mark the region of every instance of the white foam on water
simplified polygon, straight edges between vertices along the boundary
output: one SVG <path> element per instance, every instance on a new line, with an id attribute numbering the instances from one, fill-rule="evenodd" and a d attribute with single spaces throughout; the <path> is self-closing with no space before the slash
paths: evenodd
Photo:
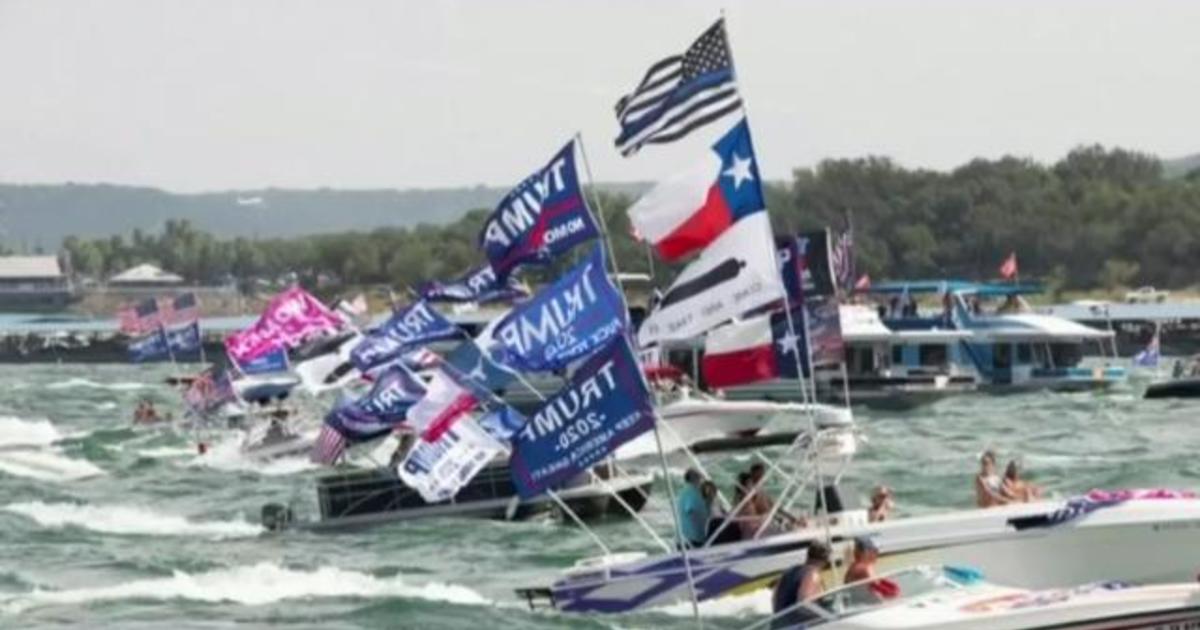
<path id="1" fill-rule="evenodd" d="M 61 439 L 62 435 L 48 419 L 28 420 L 12 416 L 0 416 L 0 447 L 19 446 L 44 446 L 49 445 Z"/>
<path id="2" fill-rule="evenodd" d="M 35 450 L 0 450 L 0 470 L 11 475 L 49 481 L 69 481 L 104 475 L 105 471 L 88 461 L 68 457 L 54 449 L 39 449 Z"/>
<path id="3" fill-rule="evenodd" d="M 54 591 L 38 589 L 28 593 L 0 598 L 0 605 L 6 613 L 19 613 L 34 607 L 77 604 L 134 599 L 151 600 L 187 600 L 212 603 L 229 602 L 251 606 L 268 604 L 285 600 L 323 598 L 407 598 L 467 605 L 486 605 L 491 603 L 478 593 L 464 586 L 440 583 L 409 584 L 402 576 L 380 578 L 367 574 L 326 566 L 315 570 L 296 570 L 265 562 L 259 564 L 235 567 L 194 574 L 177 571 L 170 577 L 136 580 L 112 585 Z"/>
<path id="4" fill-rule="evenodd" d="M 164 459 L 185 457 L 195 455 L 197 451 L 195 447 L 179 447 L 165 446 L 153 448 L 142 449 L 136 450 L 137 456 L 154 459 Z"/>
<path id="5" fill-rule="evenodd" d="M 753 592 L 737 595 L 731 595 L 699 602 L 699 609 L 702 616 L 707 617 L 739 617 L 764 616 L 772 614 L 772 593 L 770 589 L 759 589 Z M 652 611 L 675 617 L 692 617 L 694 613 L 691 602 L 687 601 L 651 609 Z"/>
<path id="6" fill-rule="evenodd" d="M 318 464 L 311 462 L 307 454 L 265 460 L 248 455 L 241 450 L 245 435 L 239 432 L 229 434 L 217 441 L 210 443 L 207 452 L 194 458 L 187 463 L 188 467 L 205 467 L 228 472 L 251 472 L 268 476 L 282 476 L 319 468 Z"/>
<path id="7" fill-rule="evenodd" d="M 41 501 L 34 501 L 9 504 L 0 509 L 25 516 L 45 527 L 53 528 L 78 527 L 103 533 L 160 536 L 196 536 L 219 539 L 256 536 L 262 532 L 262 527 L 242 520 L 226 521 L 195 521 L 176 515 L 158 513 L 142 507 L 118 505 L 93 505 L 69 503 L 45 503 Z"/>
<path id="8" fill-rule="evenodd" d="M 132 391 L 148 387 L 146 384 L 138 382 L 123 382 L 103 383 L 84 378 L 80 378 L 76 377 L 46 385 L 46 389 L 56 390 L 71 389 L 99 389 L 115 391 Z"/>

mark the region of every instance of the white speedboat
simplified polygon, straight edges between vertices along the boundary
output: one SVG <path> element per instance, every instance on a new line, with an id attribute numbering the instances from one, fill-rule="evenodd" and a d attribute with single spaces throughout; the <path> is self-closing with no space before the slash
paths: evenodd
<path id="1" fill-rule="evenodd" d="M 1182 629 L 1200 627 L 1200 583 L 1180 583 L 1152 586 L 1132 586 L 1125 582 L 1101 581 L 1067 588 L 1031 590 L 985 582 L 976 572 L 950 567 L 920 566 L 880 576 L 875 580 L 847 585 L 748 628 L 820 628 L 830 630 L 898 630 L 914 628 L 941 630 L 1083 630 Z"/>
<path id="2" fill-rule="evenodd" d="M 1093 493 L 1084 497 L 868 523 L 861 512 L 833 514 L 828 533 L 834 542 L 835 559 L 846 555 L 855 536 L 872 536 L 881 551 L 880 563 L 883 568 L 921 564 L 963 564 L 979 568 L 996 580 L 1029 588 L 1064 587 L 1102 579 L 1123 579 L 1143 584 L 1195 580 L 1200 567 L 1200 555 L 1192 552 L 1200 543 L 1200 498 L 1140 498 L 1157 494 L 1131 493 Z M 583 560 L 549 587 L 517 590 L 533 606 L 547 604 L 564 611 L 617 613 L 687 601 L 691 597 L 683 555 L 679 552 L 651 557 Z M 768 586 L 783 570 L 801 561 L 810 542 L 826 537 L 825 527 L 812 527 L 769 537 L 692 550 L 687 554 L 698 598 L 704 600 L 748 592 Z"/>

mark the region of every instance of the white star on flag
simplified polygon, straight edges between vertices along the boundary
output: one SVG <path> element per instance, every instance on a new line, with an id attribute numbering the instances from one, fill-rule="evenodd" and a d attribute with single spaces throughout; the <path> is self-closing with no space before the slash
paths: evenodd
<path id="1" fill-rule="evenodd" d="M 799 337 L 788 331 L 776 342 L 780 347 L 780 351 L 785 354 L 789 354 L 795 351 Z"/>
<path id="2" fill-rule="evenodd" d="M 721 173 L 724 176 L 732 177 L 734 189 L 737 190 L 744 181 L 754 181 L 754 177 L 751 170 L 751 166 L 753 162 L 751 158 L 743 158 L 734 153 L 732 163 L 730 167 Z"/>

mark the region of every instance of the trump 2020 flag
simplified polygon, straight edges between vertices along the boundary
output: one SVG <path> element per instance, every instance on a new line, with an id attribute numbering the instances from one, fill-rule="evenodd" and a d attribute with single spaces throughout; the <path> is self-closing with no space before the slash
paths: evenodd
<path id="1" fill-rule="evenodd" d="M 599 232 L 583 197 L 577 174 L 574 155 L 575 145 L 572 140 L 544 167 L 519 184 L 504 197 L 485 223 L 478 239 L 497 278 L 505 280 L 515 267 L 525 263 L 545 263 L 566 252 L 576 245 L 597 237 Z"/>
<path id="2" fill-rule="evenodd" d="M 189 357 L 199 354 L 203 342 L 198 321 L 194 320 L 188 325 L 165 329 L 166 340 L 169 354 L 177 359 L 181 357 Z"/>
<path id="3" fill-rule="evenodd" d="M 438 340 L 447 339 L 461 334 L 459 328 L 435 310 L 423 299 L 403 309 L 397 311 L 381 326 L 365 335 L 359 345 L 352 350 L 351 360 L 360 371 L 366 372 L 377 366 L 395 359 L 415 348 Z"/>
<path id="4" fill-rule="evenodd" d="M 665 340 L 688 339 L 751 310 L 783 298 L 783 291 L 767 212 L 758 212 L 750 215 L 731 226 L 683 270 L 642 324 L 637 335 L 641 346 Z"/>
<path id="5" fill-rule="evenodd" d="M 777 237 L 776 241 L 782 278 L 789 298 L 795 304 L 801 303 L 806 297 L 831 296 L 836 293 L 837 281 L 831 257 L 830 238 L 828 230 L 801 233 L 795 236 Z"/>
<path id="6" fill-rule="evenodd" d="M 554 487 L 587 470 L 621 445 L 653 427 L 654 417 L 652 399 L 640 372 L 641 368 L 625 337 L 618 337 L 578 369 L 572 376 L 568 385 L 552 397 L 525 422 L 524 426 L 512 439 L 514 447 L 511 460 L 513 480 L 521 497 L 528 498 Z"/>
<path id="7" fill-rule="evenodd" d="M 406 420 L 406 414 L 425 394 L 425 387 L 407 370 L 399 366 L 392 366 L 379 374 L 370 391 L 356 401 L 335 407 L 326 417 L 325 424 L 337 431 L 350 443 L 369 441 L 385 435 Z"/>
<path id="8" fill-rule="evenodd" d="M 747 123 L 743 118 L 708 150 L 707 157 L 688 170 L 658 184 L 634 204 L 628 212 L 632 224 L 641 238 L 651 243 L 660 257 L 671 262 L 705 247 L 741 218 L 765 209 L 756 160 Z"/>
<path id="9" fill-rule="evenodd" d="M 425 501 L 431 503 L 450 500 L 481 470 L 505 451 L 504 443 L 493 437 L 479 424 L 468 416 L 447 427 L 433 441 L 422 438 L 414 445 L 398 468 L 397 472 L 406 485 L 417 490 Z"/>
<path id="10" fill-rule="evenodd" d="M 285 372 L 289 370 L 289 362 L 288 353 L 285 348 L 279 348 L 243 363 L 234 361 L 238 371 L 245 375 L 253 375 L 280 372 Z"/>
<path id="11" fill-rule="evenodd" d="M 422 298 L 429 301 L 454 302 L 466 303 L 473 302 L 482 304 L 491 302 L 510 301 L 528 296 L 528 290 L 511 274 L 505 282 L 500 282 L 490 264 L 485 264 L 450 282 L 432 281 L 422 285 L 419 292 Z"/>
<path id="12" fill-rule="evenodd" d="M 131 362 L 138 363 L 162 360 L 168 358 L 169 354 L 166 333 L 160 328 L 155 331 L 145 335 L 131 339 L 128 343 L 127 348 L 128 356 Z"/>
<path id="13" fill-rule="evenodd" d="M 502 363 L 524 371 L 549 371 L 563 368 L 571 362 L 592 353 L 623 332 L 627 318 L 623 301 L 606 274 L 602 250 L 598 245 L 590 255 L 573 269 L 533 298 L 513 308 L 494 329 L 493 340 L 498 343 L 493 349 L 493 356 Z"/>
<path id="14" fill-rule="evenodd" d="M 281 293 L 272 299 L 259 319 L 250 327 L 227 337 L 225 341 L 227 354 L 238 363 L 245 363 L 279 348 L 293 348 L 318 334 L 339 331 L 345 324 L 345 319 L 299 287 L 295 286 Z"/>

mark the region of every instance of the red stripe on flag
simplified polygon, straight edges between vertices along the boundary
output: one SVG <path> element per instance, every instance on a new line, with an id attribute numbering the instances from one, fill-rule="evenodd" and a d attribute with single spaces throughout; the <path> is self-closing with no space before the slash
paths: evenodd
<path id="1" fill-rule="evenodd" d="M 469 394 L 462 394 L 457 397 L 439 413 L 429 424 L 422 435 L 422 439 L 428 442 L 435 442 L 464 415 L 472 410 L 477 405 L 477 400 Z"/>
<path id="2" fill-rule="evenodd" d="M 702 373 L 709 388 L 728 387 L 775 378 L 779 375 L 773 345 L 764 345 L 721 354 L 706 354 L 702 360 Z"/>
<path id="3" fill-rule="evenodd" d="M 655 244 L 655 248 L 664 260 L 671 261 L 703 248 L 713 241 L 733 224 L 733 215 L 718 185 L 714 184 L 709 188 L 705 204 L 665 237 Z"/>

